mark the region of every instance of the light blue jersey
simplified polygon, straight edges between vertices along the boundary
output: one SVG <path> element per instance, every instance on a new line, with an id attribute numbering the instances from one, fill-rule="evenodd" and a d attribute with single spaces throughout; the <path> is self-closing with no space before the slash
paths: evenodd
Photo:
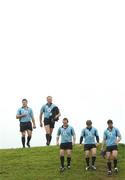
<path id="1" fill-rule="evenodd" d="M 18 109 L 17 114 L 17 115 L 21 115 L 26 114 L 26 116 L 21 118 L 20 117 L 20 122 L 28 122 L 32 120 L 33 116 L 33 112 L 31 108 L 24 108 L 22 107 Z"/>
<path id="2" fill-rule="evenodd" d="M 43 105 L 40 111 L 40 112 L 45 114 L 44 115 L 45 121 L 47 118 L 48 120 L 51 115 L 52 117 L 52 112 L 51 112 L 54 107 L 57 107 L 53 104 L 48 105 L 50 104 L 44 104 L 46 105 Z"/>
<path id="3" fill-rule="evenodd" d="M 120 132 L 117 128 L 113 127 L 112 129 L 107 128 L 104 132 L 103 139 L 104 140 L 106 141 L 106 146 L 110 146 L 117 145 L 116 140 L 117 142 L 117 137 L 121 138 L 121 136 Z"/>
<path id="4" fill-rule="evenodd" d="M 57 136 L 60 136 L 61 134 L 61 143 L 67 143 L 72 142 L 72 136 L 75 136 L 75 133 L 74 128 L 68 125 L 67 129 L 66 127 L 65 129 L 63 126 L 58 129 Z"/>
<path id="5" fill-rule="evenodd" d="M 87 128 L 83 129 L 81 133 L 81 137 L 84 138 L 84 144 L 96 144 L 95 139 L 97 137 L 99 137 L 98 132 L 96 128 L 92 127 L 93 128 Z"/>

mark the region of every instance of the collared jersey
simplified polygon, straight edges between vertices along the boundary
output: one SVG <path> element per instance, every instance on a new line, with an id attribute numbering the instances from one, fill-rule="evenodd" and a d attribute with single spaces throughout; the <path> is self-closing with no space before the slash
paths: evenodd
<path id="1" fill-rule="evenodd" d="M 93 127 L 91 128 L 84 128 L 81 133 L 81 137 L 85 138 L 84 139 L 84 144 L 96 144 L 95 139 L 96 136 L 99 136 L 98 133 L 97 129 Z"/>
<path id="2" fill-rule="evenodd" d="M 51 112 L 54 107 L 57 107 L 53 104 L 48 105 L 50 104 L 44 104 L 46 105 L 43 105 L 40 111 L 42 113 L 44 113 L 44 118 L 46 119 L 47 118 L 48 120 L 51 115 L 52 117 L 52 112 Z"/>
<path id="3" fill-rule="evenodd" d="M 75 134 L 74 128 L 68 125 L 68 127 L 64 128 L 63 126 L 59 128 L 57 132 L 57 136 L 60 136 L 61 134 L 61 143 L 65 143 L 72 142 L 72 136 L 76 135 Z"/>
<path id="4" fill-rule="evenodd" d="M 120 137 L 121 139 L 121 135 L 119 130 L 117 130 L 119 129 L 114 127 L 111 129 L 108 128 L 104 131 L 103 140 L 107 141 L 106 142 L 106 146 L 110 146 L 117 145 L 116 140 L 117 142 L 117 137 Z"/>
<path id="5" fill-rule="evenodd" d="M 28 114 L 24 117 L 20 118 L 20 122 L 27 122 L 31 121 L 33 117 L 33 113 L 32 109 L 28 107 L 29 108 L 26 108 L 22 107 L 18 109 L 17 114 L 18 115 Z"/>

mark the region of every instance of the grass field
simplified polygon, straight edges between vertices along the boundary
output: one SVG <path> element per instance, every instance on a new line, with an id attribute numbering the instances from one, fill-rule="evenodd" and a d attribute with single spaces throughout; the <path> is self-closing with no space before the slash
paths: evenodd
<path id="1" fill-rule="evenodd" d="M 83 160 L 83 147 L 79 147 L 79 145 L 75 145 L 73 152 L 72 163 L 72 167 L 70 170 L 66 170 L 64 173 L 60 173 L 59 170 L 60 165 L 58 152 L 59 154 L 59 148 L 55 146 L 45 147 L 37 147 L 28 149 L 16 149 L 0 150 L 0 180 L 63 180 L 61 179 L 68 180 L 109 180 L 125 180 L 125 146 L 120 144 L 119 149 L 119 174 L 117 175 L 113 175 L 110 177 L 107 176 L 106 171 L 106 161 L 100 157 L 99 153 L 100 153 L 98 149 L 98 153 L 97 160 L 96 164 L 97 168 L 96 172 L 94 171 L 85 172 L 85 164 Z"/>

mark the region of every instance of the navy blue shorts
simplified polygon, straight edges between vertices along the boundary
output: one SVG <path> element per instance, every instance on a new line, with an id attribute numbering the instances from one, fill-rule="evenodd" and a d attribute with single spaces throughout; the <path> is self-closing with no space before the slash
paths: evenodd
<path id="1" fill-rule="evenodd" d="M 91 149 L 96 148 L 96 144 L 84 144 L 84 151 L 90 151 Z"/>
<path id="2" fill-rule="evenodd" d="M 51 127 L 49 128 L 54 128 L 55 126 L 55 121 L 53 121 L 49 119 L 45 118 L 44 121 L 44 126 L 49 125 Z"/>
<path id="3" fill-rule="evenodd" d="M 114 146 L 107 146 L 106 148 L 106 152 L 111 152 L 116 150 L 117 152 L 118 150 L 118 146 L 116 145 L 112 145 Z"/>
<path id="4" fill-rule="evenodd" d="M 33 130 L 32 125 L 32 123 L 30 122 L 20 122 L 20 132 L 24 132 L 24 131 L 28 130 L 32 131 Z"/>
<path id="5" fill-rule="evenodd" d="M 61 143 L 60 145 L 60 149 L 67 150 L 72 150 L 73 149 L 72 142 L 69 142 L 65 143 Z"/>

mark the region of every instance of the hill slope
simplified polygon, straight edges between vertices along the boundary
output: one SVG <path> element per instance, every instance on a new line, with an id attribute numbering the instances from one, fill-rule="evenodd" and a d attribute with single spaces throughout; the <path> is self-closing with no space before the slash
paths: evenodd
<path id="1" fill-rule="evenodd" d="M 120 144 L 119 149 L 119 168 L 120 170 L 118 176 L 114 175 L 111 177 L 107 177 L 106 172 L 106 161 L 100 157 L 99 152 L 98 150 L 98 153 L 96 167 L 97 165 L 97 171 L 95 172 L 91 171 L 87 172 L 85 170 L 85 164 L 83 160 L 83 147 L 79 147 L 79 145 L 75 145 L 73 152 L 72 165 L 72 166 L 71 170 L 67 170 L 63 173 L 60 173 L 59 170 L 60 165 L 59 158 L 59 148 L 55 146 L 45 147 L 38 147 L 27 149 L 16 149 L 0 150 L 0 180 L 54 180 L 62 180 L 60 179 L 69 180 L 84 180 L 82 179 L 91 180 L 108 180 L 106 179 L 115 180 L 125 180 L 125 146 Z"/>

